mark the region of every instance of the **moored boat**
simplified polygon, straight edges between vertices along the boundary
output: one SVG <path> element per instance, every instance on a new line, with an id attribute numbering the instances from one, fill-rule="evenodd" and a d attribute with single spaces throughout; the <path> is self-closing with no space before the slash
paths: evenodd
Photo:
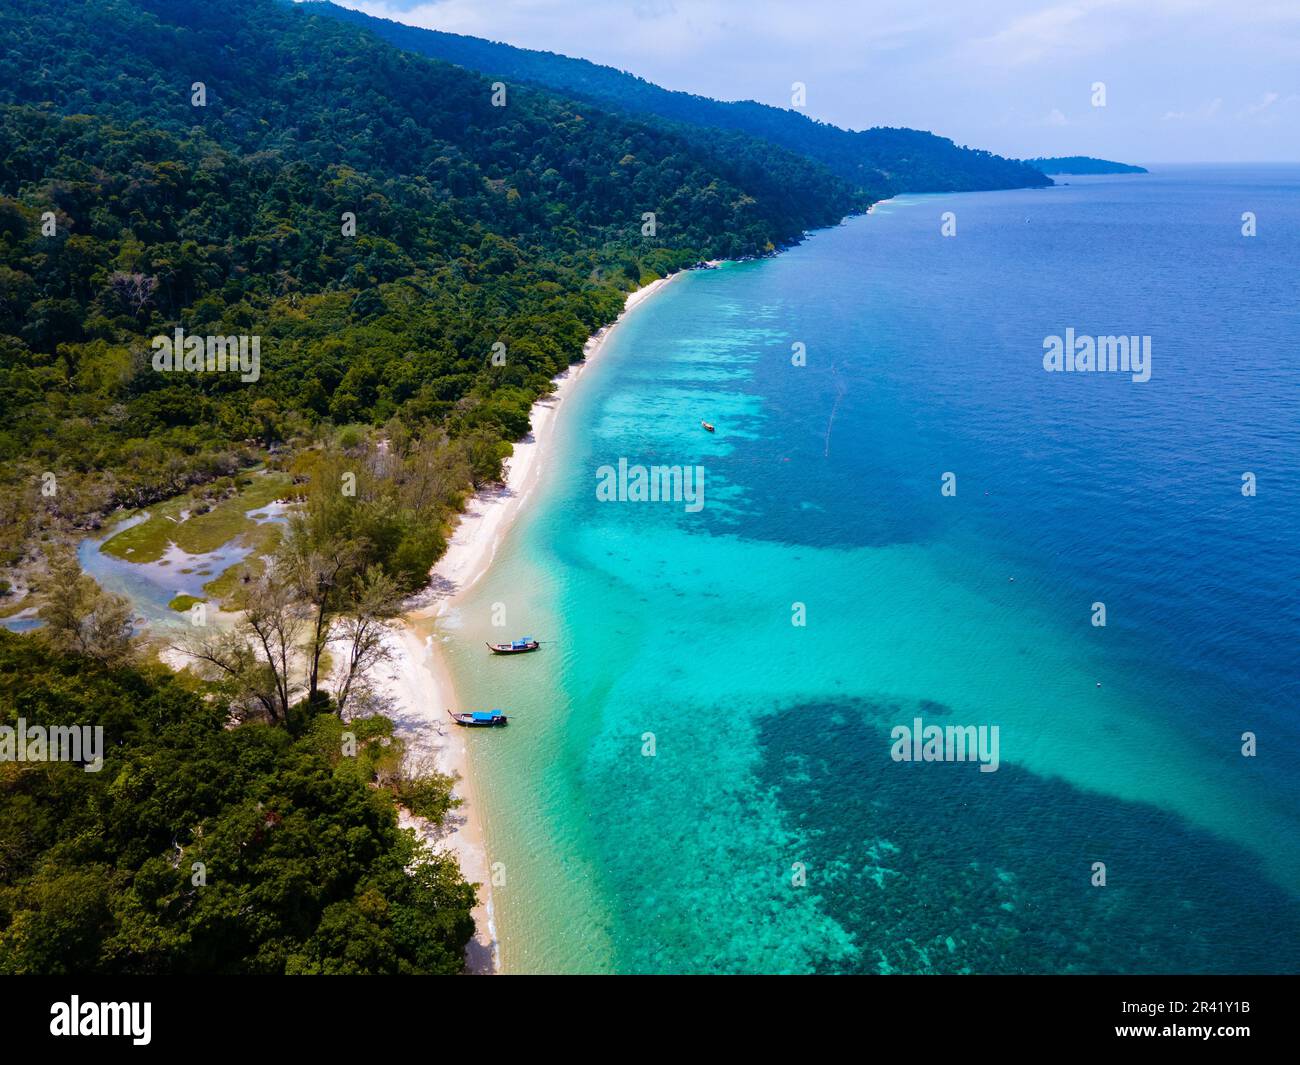
<path id="1" fill-rule="evenodd" d="M 711 433 L 715 432 L 715 426 L 707 421 L 702 420 L 701 423 L 702 427 L 707 431 Z"/>
<path id="2" fill-rule="evenodd" d="M 501 643 L 495 644 L 488 642 L 487 646 L 493 654 L 518 654 L 539 650 L 540 642 L 529 636 L 507 643 Z"/>
<path id="3" fill-rule="evenodd" d="M 499 709 L 461 713 L 454 713 L 449 708 L 447 712 L 454 722 L 464 727 L 491 727 L 504 726 L 508 724 L 508 717 Z"/>

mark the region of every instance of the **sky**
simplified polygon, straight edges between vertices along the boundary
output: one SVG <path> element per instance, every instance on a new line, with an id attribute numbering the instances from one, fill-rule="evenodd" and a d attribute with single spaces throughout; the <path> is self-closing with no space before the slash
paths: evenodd
<path id="1" fill-rule="evenodd" d="M 725 99 L 748 99 L 789 108 L 793 82 L 806 85 L 805 114 L 851 129 L 889 124 L 931 130 L 958 142 L 1015 157 L 1085 154 L 1135 163 L 1300 160 L 1300 0 L 692 0 L 335 0 L 345 6 L 397 21 L 580 57 L 629 71 L 665 87 Z M 1095 104 L 1097 83 L 1104 85 L 1104 107 Z"/>

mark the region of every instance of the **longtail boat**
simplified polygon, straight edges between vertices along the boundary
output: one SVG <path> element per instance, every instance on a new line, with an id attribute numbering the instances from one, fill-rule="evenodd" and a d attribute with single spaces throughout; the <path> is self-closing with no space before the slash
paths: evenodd
<path id="1" fill-rule="evenodd" d="M 495 644 L 488 642 L 487 646 L 493 654 L 501 654 L 505 655 L 531 652 L 539 649 L 540 643 L 529 635 L 524 638 L 507 643 L 499 643 Z"/>
<path id="2" fill-rule="evenodd" d="M 709 422 L 701 420 L 701 425 L 705 430 L 711 433 L 715 432 L 715 426 Z"/>
<path id="3" fill-rule="evenodd" d="M 486 727 L 507 726 L 509 717 L 500 710 L 470 712 L 466 713 L 454 713 L 448 708 L 447 712 L 454 722 L 464 727 Z"/>

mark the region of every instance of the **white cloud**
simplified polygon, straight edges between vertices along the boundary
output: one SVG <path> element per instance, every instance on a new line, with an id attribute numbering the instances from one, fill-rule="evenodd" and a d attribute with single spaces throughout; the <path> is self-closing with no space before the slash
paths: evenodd
<path id="1" fill-rule="evenodd" d="M 996 33 L 973 41 L 973 49 L 985 54 L 990 61 L 1014 65 L 1037 62 L 1067 45 L 1076 46 L 1079 35 L 1079 23 L 1094 4 L 1079 3 L 1053 7 L 1017 18 Z"/>
<path id="2" fill-rule="evenodd" d="M 1270 91 L 1263 94 L 1258 101 L 1242 109 L 1238 114 L 1238 118 L 1253 118 L 1261 116 L 1271 108 L 1280 98 L 1280 93 Z"/>
<path id="3" fill-rule="evenodd" d="M 1208 121 L 1217 117 L 1221 110 L 1223 103 L 1222 98 L 1216 98 L 1199 108 L 1189 111 L 1168 111 L 1161 117 L 1165 121 Z"/>

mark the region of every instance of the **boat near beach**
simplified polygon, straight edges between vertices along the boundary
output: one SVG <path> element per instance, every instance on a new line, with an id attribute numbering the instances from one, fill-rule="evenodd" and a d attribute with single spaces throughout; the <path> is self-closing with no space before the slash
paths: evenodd
<path id="1" fill-rule="evenodd" d="M 454 713 L 449 708 L 447 712 L 454 722 L 464 727 L 490 727 L 507 726 L 509 717 L 499 709 L 461 713 Z"/>
<path id="2" fill-rule="evenodd" d="M 487 646 L 493 654 L 505 655 L 526 653 L 538 650 L 540 646 L 540 642 L 529 636 L 507 643 L 499 643 L 495 644 L 488 642 Z"/>

